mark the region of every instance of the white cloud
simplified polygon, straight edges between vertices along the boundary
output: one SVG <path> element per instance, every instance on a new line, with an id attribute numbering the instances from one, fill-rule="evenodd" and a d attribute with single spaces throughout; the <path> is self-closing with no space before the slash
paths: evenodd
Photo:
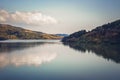
<path id="1" fill-rule="evenodd" d="M 0 10 L 0 22 L 9 23 L 14 23 L 12 24 L 16 23 L 14 24 L 18 23 L 30 25 L 35 25 L 39 26 L 40 25 L 55 24 L 57 23 L 57 20 L 54 18 L 50 16 L 45 15 L 40 12 L 23 12 L 17 11 L 13 13 L 11 13 L 5 10 Z"/>

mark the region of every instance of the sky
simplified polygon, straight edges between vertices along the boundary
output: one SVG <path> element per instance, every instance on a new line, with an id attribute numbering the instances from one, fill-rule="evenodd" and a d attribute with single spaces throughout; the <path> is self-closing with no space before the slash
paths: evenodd
<path id="1" fill-rule="evenodd" d="M 55 34 L 60 33 L 65 33 L 69 34 L 83 29 L 88 30 L 94 29 L 95 27 L 100 26 L 109 22 L 111 22 L 120 19 L 120 0 L 10 0 L 0 0 L 0 23 L 13 25 L 32 30 L 39 31 L 47 33 Z"/>

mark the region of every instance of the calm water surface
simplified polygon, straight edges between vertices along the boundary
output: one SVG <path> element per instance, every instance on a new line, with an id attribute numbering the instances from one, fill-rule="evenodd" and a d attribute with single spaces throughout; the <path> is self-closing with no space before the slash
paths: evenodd
<path id="1" fill-rule="evenodd" d="M 77 45 L 73 44 L 69 45 L 64 45 L 58 40 L 7 40 L 5 41 L 0 41 L 0 80 L 120 80 L 120 48 L 119 46 L 115 46 L 105 45 L 104 46 L 98 45 Z"/>

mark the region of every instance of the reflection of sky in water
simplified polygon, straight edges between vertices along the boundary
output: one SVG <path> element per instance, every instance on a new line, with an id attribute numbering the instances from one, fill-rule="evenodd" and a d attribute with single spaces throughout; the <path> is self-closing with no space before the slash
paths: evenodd
<path id="1" fill-rule="evenodd" d="M 22 40 L 15 40 L 15 43 L 13 40 L 12 43 L 8 40 L 9 41 L 3 41 L 2 45 L 1 43 L 0 62 L 0 67 L 4 67 L 9 65 L 20 66 L 25 65 L 29 65 L 29 66 L 31 65 L 38 66 L 44 63 L 50 62 L 51 61 L 56 58 L 57 54 L 53 51 L 50 51 L 49 47 L 48 45 L 45 50 L 44 46 L 44 43 L 40 43 L 44 41 L 42 40 L 35 40 L 35 43 L 34 41 L 33 43 L 34 40 L 26 41 L 28 40 L 23 41 L 25 40 L 20 41 Z M 51 39 L 50 41 L 48 40 L 47 39 L 45 44 L 53 44 Z M 58 42 L 57 39 L 56 42 Z M 6 42 L 8 43 L 5 43 Z M 26 42 L 28 43 L 25 43 Z"/>
<path id="2" fill-rule="evenodd" d="M 4 67 L 4 66 L 12 64 L 16 66 L 27 65 L 33 65 L 38 66 L 42 64 L 43 63 L 49 62 L 55 58 L 56 56 L 56 54 L 54 53 L 50 53 L 52 54 L 48 53 L 44 52 L 45 53 L 31 53 L 17 54 L 0 54 L 0 67 Z"/>
<path id="3" fill-rule="evenodd" d="M 60 43 L 47 43 L 49 42 L 40 44 L 42 43 L 32 44 L 34 43 L 22 44 L 5 44 L 5 46 L 2 45 L 0 53 L 0 80 L 10 80 L 8 79 L 15 80 L 110 80 L 114 79 L 115 80 L 119 80 L 120 78 L 119 73 L 120 75 L 120 64 L 118 64 L 110 60 L 105 59 L 101 56 L 97 56 L 95 53 L 86 51 L 84 52 L 73 49 L 68 46 L 65 46 Z"/>

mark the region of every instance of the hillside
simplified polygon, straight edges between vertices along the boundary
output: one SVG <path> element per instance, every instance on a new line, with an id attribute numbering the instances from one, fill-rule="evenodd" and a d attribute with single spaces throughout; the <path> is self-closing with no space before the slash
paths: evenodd
<path id="1" fill-rule="evenodd" d="M 51 34 L 48 34 L 41 32 L 34 31 L 25 29 L 18 27 L 17 27 L 10 25 L 4 24 L 0 24 L 0 40 L 13 39 L 60 39 L 63 37 Z"/>
<path id="2" fill-rule="evenodd" d="M 67 43 L 71 42 L 86 43 L 120 43 L 120 20 L 119 20 L 112 22 L 98 27 L 88 32 L 85 31 L 87 30 L 82 30 L 74 33 L 68 36 L 69 37 L 64 37 L 62 40 L 62 42 Z"/>

